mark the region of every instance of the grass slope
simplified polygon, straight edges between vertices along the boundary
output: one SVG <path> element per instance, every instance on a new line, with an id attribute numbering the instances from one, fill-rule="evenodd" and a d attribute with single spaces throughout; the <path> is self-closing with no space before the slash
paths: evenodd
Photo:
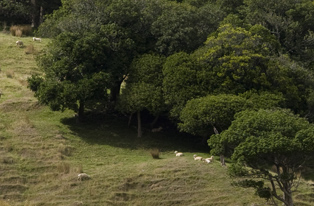
<path id="1" fill-rule="evenodd" d="M 191 139 L 173 131 L 165 131 L 158 133 L 146 132 L 143 138 L 137 138 L 136 129 L 127 127 L 127 122 L 116 116 L 109 116 L 102 119 L 90 117 L 88 122 L 84 124 L 77 124 L 73 118 L 73 112 L 69 111 L 62 112 L 52 112 L 46 107 L 38 104 L 31 91 L 27 89 L 26 79 L 30 74 L 38 72 L 33 54 L 26 54 L 25 50 L 27 46 L 32 44 L 36 51 L 40 51 L 46 45 L 49 40 L 44 38 L 42 42 L 32 42 L 31 37 L 19 38 L 0 33 L 0 89 L 4 94 L 0 99 L 0 206 L 33 206 L 37 205 L 58 206 L 88 205 L 93 206 L 116 205 L 160 206 L 175 205 L 207 206 L 212 205 L 266 205 L 266 201 L 255 196 L 253 190 L 231 186 L 232 181 L 227 174 L 226 168 L 221 167 L 218 161 L 208 165 L 204 163 L 194 161 L 192 156 L 196 153 L 205 156 L 210 156 L 207 152 L 198 148 Z M 295 193 L 296 199 L 296 205 L 313 205 L 314 199 L 312 181 L 301 180 L 299 191 Z M 85 172 L 93 178 L 87 181 L 77 181 L 77 174 L 81 172 Z M 159 148 L 161 152 L 161 159 L 153 159 L 150 155 L 150 149 Z M 185 157 L 175 157 L 174 150 L 179 150 L 185 152 Z M 22 40 L 26 47 L 22 48 L 16 47 L 15 43 L 18 39 Z"/>

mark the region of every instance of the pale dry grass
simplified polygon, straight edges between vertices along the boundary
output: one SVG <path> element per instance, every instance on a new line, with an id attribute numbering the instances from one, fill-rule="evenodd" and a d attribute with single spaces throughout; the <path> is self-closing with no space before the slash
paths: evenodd
<path id="1" fill-rule="evenodd" d="M 25 54 L 37 54 L 38 53 L 35 48 L 33 44 L 29 44 L 31 45 L 26 46 L 25 50 Z"/>
<path id="2" fill-rule="evenodd" d="M 70 168 L 71 168 L 69 163 L 63 162 L 62 162 L 57 166 L 57 170 L 59 173 L 63 173 L 66 174 L 70 173 Z"/>
<path id="3" fill-rule="evenodd" d="M 0 200 L 0 206 L 11 206 L 8 202 L 4 200 Z"/>
<path id="4" fill-rule="evenodd" d="M 160 153 L 159 149 L 155 148 L 151 150 L 150 153 L 154 160 L 155 159 L 160 159 Z"/>
<path id="5" fill-rule="evenodd" d="M 6 77 L 9 78 L 13 79 L 15 74 L 14 71 L 10 70 L 6 71 Z"/>
<path id="6" fill-rule="evenodd" d="M 32 29 L 31 25 L 14 25 L 10 27 L 10 32 L 12 36 L 15 36 L 19 37 L 24 36 L 28 36 L 32 34 Z"/>
<path id="7" fill-rule="evenodd" d="M 15 36 L 20 37 L 21 37 L 23 33 L 20 29 L 16 29 L 15 32 Z"/>

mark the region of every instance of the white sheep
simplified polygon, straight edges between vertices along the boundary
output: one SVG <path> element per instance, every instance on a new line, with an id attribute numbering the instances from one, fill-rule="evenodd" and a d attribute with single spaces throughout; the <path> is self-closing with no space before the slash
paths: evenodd
<path id="1" fill-rule="evenodd" d="M 78 173 L 78 178 L 77 179 L 81 181 L 90 179 L 91 177 L 85 173 L 80 173 L 79 175 Z"/>
<path id="2" fill-rule="evenodd" d="M 203 160 L 203 158 L 199 156 L 198 157 L 195 153 L 193 156 L 194 160 L 201 161 Z"/>
<path id="3" fill-rule="evenodd" d="M 152 132 L 159 132 L 164 128 L 160 127 L 158 128 L 156 128 L 152 129 Z"/>
<path id="4" fill-rule="evenodd" d="M 212 161 L 214 157 L 214 156 L 209 157 L 211 158 L 206 158 L 205 157 L 204 162 L 208 163 L 212 162 Z"/>
<path id="5" fill-rule="evenodd" d="M 22 45 L 23 47 L 23 42 L 19 40 L 17 42 L 16 40 L 16 45 L 21 47 Z"/>
<path id="6" fill-rule="evenodd" d="M 176 151 L 173 153 L 175 153 L 177 157 L 183 156 L 185 155 L 181 152 Z"/>
<path id="7" fill-rule="evenodd" d="M 207 159 L 211 161 L 213 160 L 214 156 L 210 156 L 212 157 L 206 158 Z"/>
<path id="8" fill-rule="evenodd" d="M 39 38 L 33 37 L 33 41 L 37 41 L 41 42 L 41 38 Z"/>

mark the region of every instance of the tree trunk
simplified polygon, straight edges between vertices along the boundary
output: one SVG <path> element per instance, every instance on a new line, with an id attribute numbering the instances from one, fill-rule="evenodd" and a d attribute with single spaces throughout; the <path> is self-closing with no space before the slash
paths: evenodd
<path id="1" fill-rule="evenodd" d="M 290 192 L 284 192 L 283 197 L 285 206 L 293 206 L 293 204 L 292 193 Z"/>
<path id="2" fill-rule="evenodd" d="M 137 113 L 138 127 L 138 137 L 142 137 L 141 121 L 141 115 L 139 110 Z"/>
<path id="3" fill-rule="evenodd" d="M 224 156 L 223 154 L 220 154 L 220 161 L 222 166 L 226 166 Z M 213 126 L 213 129 L 215 134 L 219 134 L 218 130 L 214 127 L 216 126 Z"/>
<path id="4" fill-rule="evenodd" d="M 33 8 L 32 11 L 31 15 L 32 21 L 32 25 L 30 25 L 34 28 L 38 27 L 37 26 L 37 20 L 36 22 L 37 17 L 36 12 L 37 14 L 37 9 L 36 0 L 31 0 L 31 4 Z"/>
<path id="5" fill-rule="evenodd" d="M 39 21 L 39 25 L 38 26 L 43 23 L 44 19 L 43 21 L 43 9 L 44 11 L 43 6 L 40 6 L 40 10 Z"/>
<path id="6" fill-rule="evenodd" d="M 224 156 L 222 153 L 220 156 L 220 161 L 222 166 L 226 166 Z"/>
<path id="7" fill-rule="evenodd" d="M 154 119 L 151 124 L 150 123 L 151 128 L 155 128 L 154 127 L 159 118 L 159 115 L 157 115 Z"/>
<path id="8" fill-rule="evenodd" d="M 128 123 L 128 127 L 130 127 L 132 118 L 134 113 L 131 113 L 129 117 Z"/>
<path id="9" fill-rule="evenodd" d="M 3 31 L 6 31 L 7 26 L 7 22 L 5 21 L 3 21 Z"/>
<path id="10" fill-rule="evenodd" d="M 120 90 L 122 81 L 117 81 L 117 83 L 116 81 L 114 85 L 110 90 L 110 92 L 111 102 L 115 103 L 117 100 L 120 94 Z"/>
<path id="11" fill-rule="evenodd" d="M 83 101 L 80 101 L 79 106 L 78 114 L 78 118 L 79 122 L 82 122 L 84 118 L 85 105 Z"/>

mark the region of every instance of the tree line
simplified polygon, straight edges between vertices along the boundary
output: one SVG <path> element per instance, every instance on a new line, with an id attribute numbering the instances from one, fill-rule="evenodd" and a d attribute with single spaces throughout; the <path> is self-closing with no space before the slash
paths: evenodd
<path id="1" fill-rule="evenodd" d="M 0 22 L 4 28 L 8 26 L 18 25 L 25 24 L 31 24 L 33 28 L 37 28 L 44 20 L 44 16 L 51 13 L 57 9 L 61 6 L 61 0 L 5 0 L 0 0 Z"/>
<path id="2" fill-rule="evenodd" d="M 136 114 L 138 119 L 138 136 L 141 136 L 141 112 L 147 111 L 154 117 L 165 116 L 176 124 L 179 130 L 208 139 L 212 154 L 231 157 L 234 163 L 230 170 L 232 174 L 253 177 L 267 180 L 271 186 L 265 186 L 263 181 L 251 179 L 237 184 L 255 188 L 261 197 L 280 200 L 286 205 L 293 205 L 292 191 L 297 175 L 310 161 L 313 155 L 313 123 L 314 95 L 313 90 L 314 14 L 314 3 L 309 0 L 293 0 L 277 1 L 255 0 L 232 1 L 226 0 L 186 0 L 178 1 L 162 0 L 156 1 L 150 0 L 127 1 L 123 0 L 62 0 L 62 6 L 46 17 L 37 32 L 39 36 L 48 37 L 52 39 L 43 53 L 37 58 L 38 66 L 43 70 L 43 75 L 34 75 L 29 78 L 29 86 L 39 101 L 50 106 L 54 110 L 70 109 L 77 112 L 79 119 L 83 119 L 86 110 L 106 111 L 113 110 L 127 114 Z M 276 166 L 275 174 L 270 173 L 268 169 L 272 165 Z M 276 184 L 284 195 L 278 195 Z"/>

